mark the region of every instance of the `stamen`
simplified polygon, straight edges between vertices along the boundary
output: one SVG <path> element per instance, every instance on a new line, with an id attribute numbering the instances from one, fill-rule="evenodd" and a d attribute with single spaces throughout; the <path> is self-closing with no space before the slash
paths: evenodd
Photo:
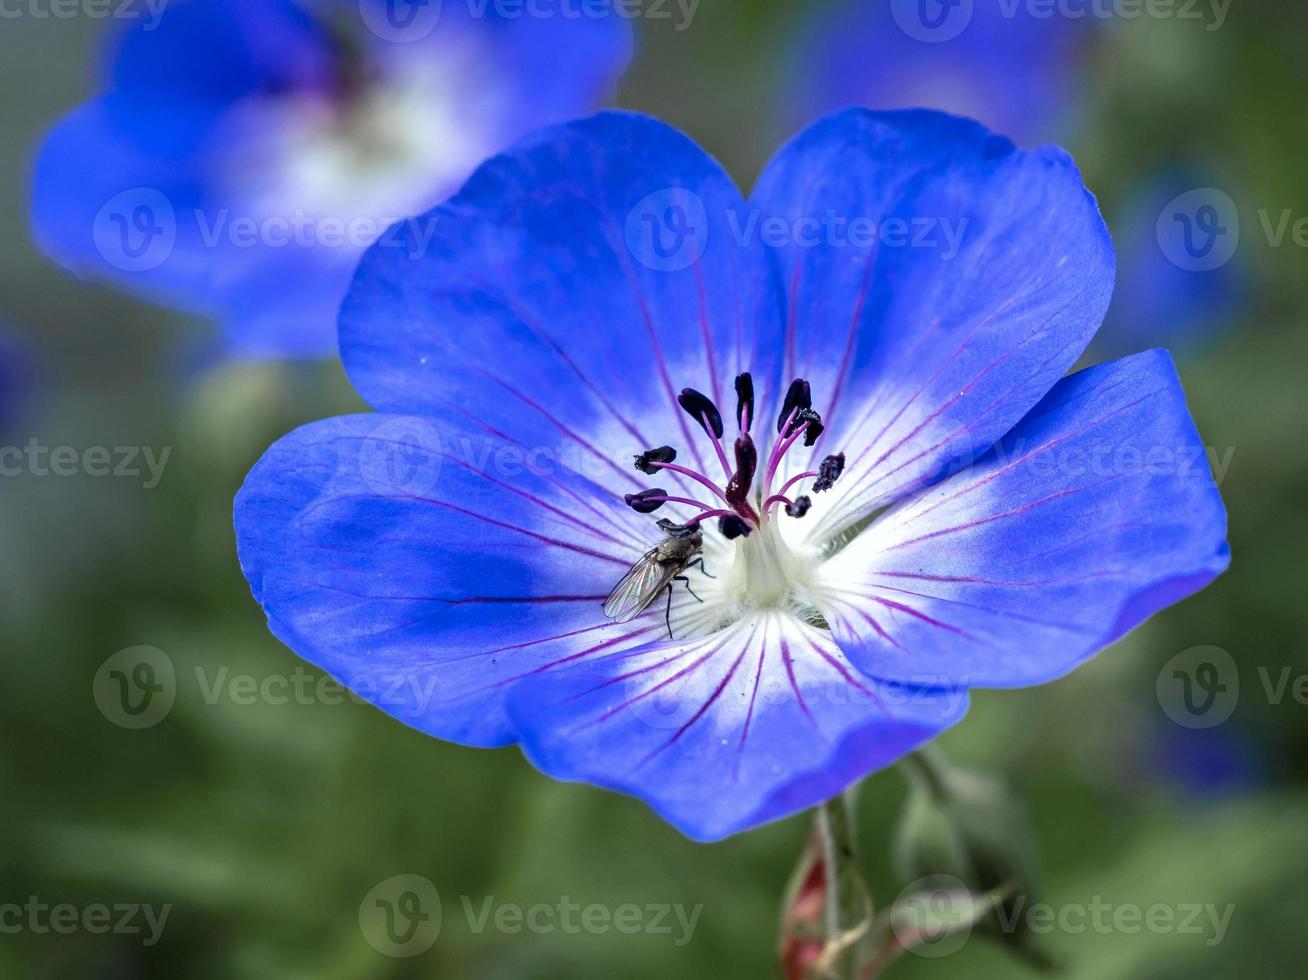
<path id="1" fill-rule="evenodd" d="M 795 425 L 803 427 L 805 443 L 805 447 L 811 447 L 822 433 L 825 427 L 819 414 L 810 408 L 801 410 L 796 416 Z"/>
<path id="2" fill-rule="evenodd" d="M 843 452 L 829 455 L 822 460 L 813 488 L 813 492 L 822 492 L 831 488 L 842 474 L 845 467 L 845 457 Z"/>
<path id="3" fill-rule="evenodd" d="M 736 376 L 735 385 L 738 400 L 737 411 L 737 419 L 740 431 L 747 434 L 752 426 L 754 407 L 754 389 L 752 376 L 748 371 Z"/>
<path id="4" fill-rule="evenodd" d="M 802 410 L 810 409 L 812 404 L 810 387 L 808 382 L 803 379 L 795 379 L 791 384 L 785 397 L 778 419 L 777 429 L 778 433 L 783 433 L 787 428 L 793 415 Z"/>
<path id="5" fill-rule="evenodd" d="M 739 516 L 734 511 L 723 509 L 709 510 L 695 516 L 688 521 L 686 527 L 692 527 L 697 526 L 704 521 L 716 517 L 722 518 Z"/>
<path id="6" fill-rule="evenodd" d="M 638 513 L 647 514 L 656 511 L 666 502 L 670 500 L 665 490 L 661 488 L 653 488 L 637 493 L 624 495 L 624 500 L 626 504 Z"/>
<path id="7" fill-rule="evenodd" d="M 719 530 L 728 541 L 750 535 L 753 531 L 766 529 L 766 521 L 773 506 L 783 506 L 790 517 L 801 518 L 811 510 L 812 500 L 809 495 L 788 496 L 792 489 L 805 480 L 816 480 L 812 492 L 829 490 L 842 473 L 846 462 L 843 453 L 826 456 L 816 471 L 809 470 L 787 479 L 775 495 L 770 491 L 784 457 L 801 438 L 811 448 L 825 431 L 823 419 L 812 407 L 810 384 L 800 377 L 789 385 L 778 420 L 778 438 L 774 441 L 761 482 L 755 483 L 759 472 L 759 453 L 750 433 L 756 404 L 752 374 L 743 372 L 735 377 L 736 417 L 740 432 L 734 443 L 735 466 L 730 465 L 722 445 L 723 428 L 721 412 L 711 398 L 692 388 L 682 389 L 677 402 L 709 435 L 727 478 L 724 489 L 703 474 L 674 463 L 678 453 L 669 445 L 650 449 L 635 457 L 636 468 L 650 475 L 666 469 L 705 486 L 726 506 L 716 507 L 688 497 L 670 496 L 662 487 L 624 496 L 627 504 L 640 513 L 651 513 L 666 503 L 677 503 L 696 508 L 700 512 L 683 526 L 661 521 L 684 532 L 695 529 L 706 519 L 719 517 Z M 753 501 L 763 500 L 761 507 Z"/>
<path id="8" fill-rule="evenodd" d="M 677 457 L 676 450 L 669 446 L 664 446 L 653 449 L 647 450 L 642 454 L 635 456 L 635 468 L 649 475 L 656 475 L 659 470 L 652 464 L 659 463 L 672 463 Z"/>
<path id="9" fill-rule="evenodd" d="M 789 478 L 781 487 L 778 491 L 777 496 L 784 496 L 791 487 L 802 480 L 820 476 L 819 471 L 808 471 Z M 771 498 L 776 500 L 776 497 Z"/>
<path id="10" fill-rule="evenodd" d="M 710 436 L 720 439 L 724 433 L 724 429 L 720 413 L 717 407 L 706 395 L 692 388 L 684 388 L 678 397 L 678 403 Z"/>
<path id="11" fill-rule="evenodd" d="M 808 423 L 792 427 L 788 435 L 779 439 L 773 450 L 769 463 L 769 467 L 764 479 L 764 492 L 768 493 L 780 462 L 793 444 L 806 431 Z"/>
<path id="12" fill-rule="evenodd" d="M 723 491 L 706 477 L 699 473 L 676 464 L 655 462 L 650 464 L 657 470 L 663 469 L 683 475 L 701 484 L 709 489 L 722 500 L 729 503 Z"/>
<path id="13" fill-rule="evenodd" d="M 732 540 L 739 537 L 748 537 L 752 530 L 751 526 L 737 514 L 727 514 L 720 517 L 718 526 L 720 532 L 726 540 Z"/>
<path id="14" fill-rule="evenodd" d="M 793 503 L 786 504 L 786 513 L 793 518 L 803 518 L 812 506 L 811 498 L 806 495 L 798 497 Z"/>
<path id="15" fill-rule="evenodd" d="M 677 503 L 695 507 L 702 511 L 713 511 L 713 507 L 691 498 L 669 495 L 664 490 L 656 488 L 633 494 L 625 495 L 624 499 L 628 505 L 639 513 L 651 513 L 657 510 L 665 503 Z"/>

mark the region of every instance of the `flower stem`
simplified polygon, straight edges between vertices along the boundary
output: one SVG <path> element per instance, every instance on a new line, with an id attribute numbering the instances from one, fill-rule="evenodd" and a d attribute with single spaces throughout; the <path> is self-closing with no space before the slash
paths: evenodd
<path id="1" fill-rule="evenodd" d="M 856 861 L 852 831 L 853 790 L 822 804 L 816 811 L 816 829 L 826 870 L 826 892 L 823 916 L 825 946 L 819 965 L 819 974 L 843 980 L 856 980 L 860 970 L 860 941 L 867 929 L 872 912 L 869 892 Z"/>

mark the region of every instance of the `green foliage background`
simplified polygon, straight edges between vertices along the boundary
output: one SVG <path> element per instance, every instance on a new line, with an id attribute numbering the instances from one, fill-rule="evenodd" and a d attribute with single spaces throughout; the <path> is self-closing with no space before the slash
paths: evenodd
<path id="1" fill-rule="evenodd" d="M 634 801 L 538 776 L 514 750 L 476 751 L 429 740 L 362 704 L 207 703 L 197 671 L 212 685 L 221 670 L 262 679 L 302 668 L 267 632 L 236 565 L 229 503 L 245 472 L 272 440 L 299 422 L 362 407 L 337 365 L 236 364 L 185 376 L 180 351 L 203 343 L 208 327 L 71 279 L 36 255 L 27 234 L 26 189 L 33 144 L 54 118 L 88 94 L 99 21 L 25 18 L 0 20 L 0 311 L 30 341 L 41 384 L 26 416 L 0 444 L 173 446 L 164 481 L 151 492 L 128 480 L 4 477 L 0 491 L 0 902 L 139 902 L 174 906 L 160 943 L 148 949 L 135 936 L 0 934 L 0 977 L 375 978 L 760 978 L 774 975 L 777 902 L 809 828 L 803 816 L 709 847 L 687 842 Z M 1308 898 L 1308 705 L 1268 698 L 1261 677 L 1308 672 L 1306 402 L 1308 253 L 1250 233 L 1240 250 L 1255 279 L 1250 306 L 1223 341 L 1181 368 L 1205 440 L 1236 452 L 1223 490 L 1230 510 L 1233 569 L 1203 594 L 1163 614 L 1066 680 L 1037 690 L 977 693 L 971 716 L 942 742 L 954 759 L 1004 774 L 1031 810 L 1049 903 L 1234 903 L 1230 933 L 1215 947 L 1199 935 L 1056 932 L 1046 938 L 1073 980 L 1166 980 L 1301 976 Z M 1115 23 L 1097 48 L 1087 124 L 1070 146 L 1105 206 L 1170 155 L 1195 152 L 1225 177 L 1247 221 L 1260 208 L 1308 216 L 1306 8 L 1238 1 L 1219 32 L 1176 20 Z M 784 133 L 774 102 L 787 81 L 780 55 L 795 12 L 769 0 L 703 3 L 690 30 L 646 22 L 639 56 L 618 100 L 684 127 L 748 185 Z M 1154 763 L 1159 738 L 1186 736 L 1159 710 L 1154 680 L 1172 655 L 1199 644 L 1223 646 L 1240 664 L 1241 705 L 1220 732 L 1234 740 L 1256 780 L 1239 791 L 1196 797 Z M 461 903 L 557 904 L 564 895 L 577 903 L 704 906 L 690 943 L 662 936 L 475 933 Z M 360 900 L 377 882 L 401 872 L 428 876 L 443 895 L 444 929 L 432 950 L 411 960 L 386 958 L 367 945 L 357 923 Z M 177 705 L 161 725 L 134 732 L 107 723 L 91 697 L 92 676 L 110 653 L 141 643 L 165 649 L 178 669 Z M 905 886 L 889 870 L 889 844 L 905 785 L 893 770 L 865 784 L 858 830 L 866 871 L 883 905 Z M 891 976 L 1025 978 L 1031 971 L 979 937 L 948 958 L 906 957 Z"/>

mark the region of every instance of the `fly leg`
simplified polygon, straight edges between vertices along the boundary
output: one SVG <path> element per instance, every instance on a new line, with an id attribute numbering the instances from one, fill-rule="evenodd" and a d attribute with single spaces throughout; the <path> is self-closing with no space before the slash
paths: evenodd
<path id="1" fill-rule="evenodd" d="M 708 573 L 702 556 L 701 556 L 687 564 L 686 569 L 688 570 L 691 568 L 698 566 L 700 569 L 701 573 L 707 577 L 715 579 L 717 577 Z"/>
<path id="2" fill-rule="evenodd" d="M 688 577 L 684 575 L 679 575 L 675 577 L 674 581 L 679 581 L 685 583 L 687 590 L 698 602 L 703 603 L 704 600 L 696 594 L 690 585 L 690 581 Z"/>
<path id="3" fill-rule="evenodd" d="M 672 600 L 672 586 L 670 582 L 667 588 L 668 596 L 665 617 L 669 634 L 669 639 L 673 638 L 670 620 L 670 616 Z M 679 581 L 685 583 L 687 590 L 698 602 L 703 603 L 704 600 L 695 593 L 690 585 L 689 578 L 684 575 L 677 575 L 673 581 Z"/>

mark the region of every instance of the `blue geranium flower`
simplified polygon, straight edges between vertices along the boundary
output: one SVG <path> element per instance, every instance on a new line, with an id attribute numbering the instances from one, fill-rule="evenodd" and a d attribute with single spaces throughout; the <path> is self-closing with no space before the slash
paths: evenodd
<path id="1" fill-rule="evenodd" d="M 477 747 L 517 743 L 543 772 L 635 794 L 692 838 L 713 840 L 819 803 L 960 719 L 971 687 L 1018 687 L 1056 679 L 1160 609 L 1203 587 L 1228 565 L 1224 511 L 1170 358 L 1157 350 L 1064 377 L 1099 327 L 1112 291 L 1115 258 L 1105 227 L 1070 158 L 1055 148 L 1024 152 L 974 122 L 936 113 L 848 111 L 821 120 L 781 149 L 746 202 L 721 167 L 685 136 L 642 115 L 611 112 L 542 132 L 484 165 L 436 216 L 437 237 L 422 258 L 376 246 L 364 258 L 341 313 L 342 359 L 356 387 L 379 413 L 318 421 L 279 440 L 251 472 L 234 505 L 241 565 L 274 633 L 296 651 L 411 726 Z M 672 589 L 628 622 L 606 616 L 605 599 L 633 565 L 664 543 Z"/>
<path id="2" fill-rule="evenodd" d="M 152 299 L 219 318 L 235 354 L 318 357 L 335 351 L 337 311 L 359 258 L 392 224 L 431 207 L 457 189 L 476 164 L 530 130 L 588 111 L 606 96 L 630 58 L 631 25 L 617 16 L 565 16 L 545 3 L 523 17 L 497 17 L 495 5 L 357 0 L 184 0 L 136 21 L 115 39 L 104 80 L 105 93 L 75 110 L 46 138 L 36 169 L 32 211 L 36 237 L 46 254 L 75 273 L 110 281 Z"/>

